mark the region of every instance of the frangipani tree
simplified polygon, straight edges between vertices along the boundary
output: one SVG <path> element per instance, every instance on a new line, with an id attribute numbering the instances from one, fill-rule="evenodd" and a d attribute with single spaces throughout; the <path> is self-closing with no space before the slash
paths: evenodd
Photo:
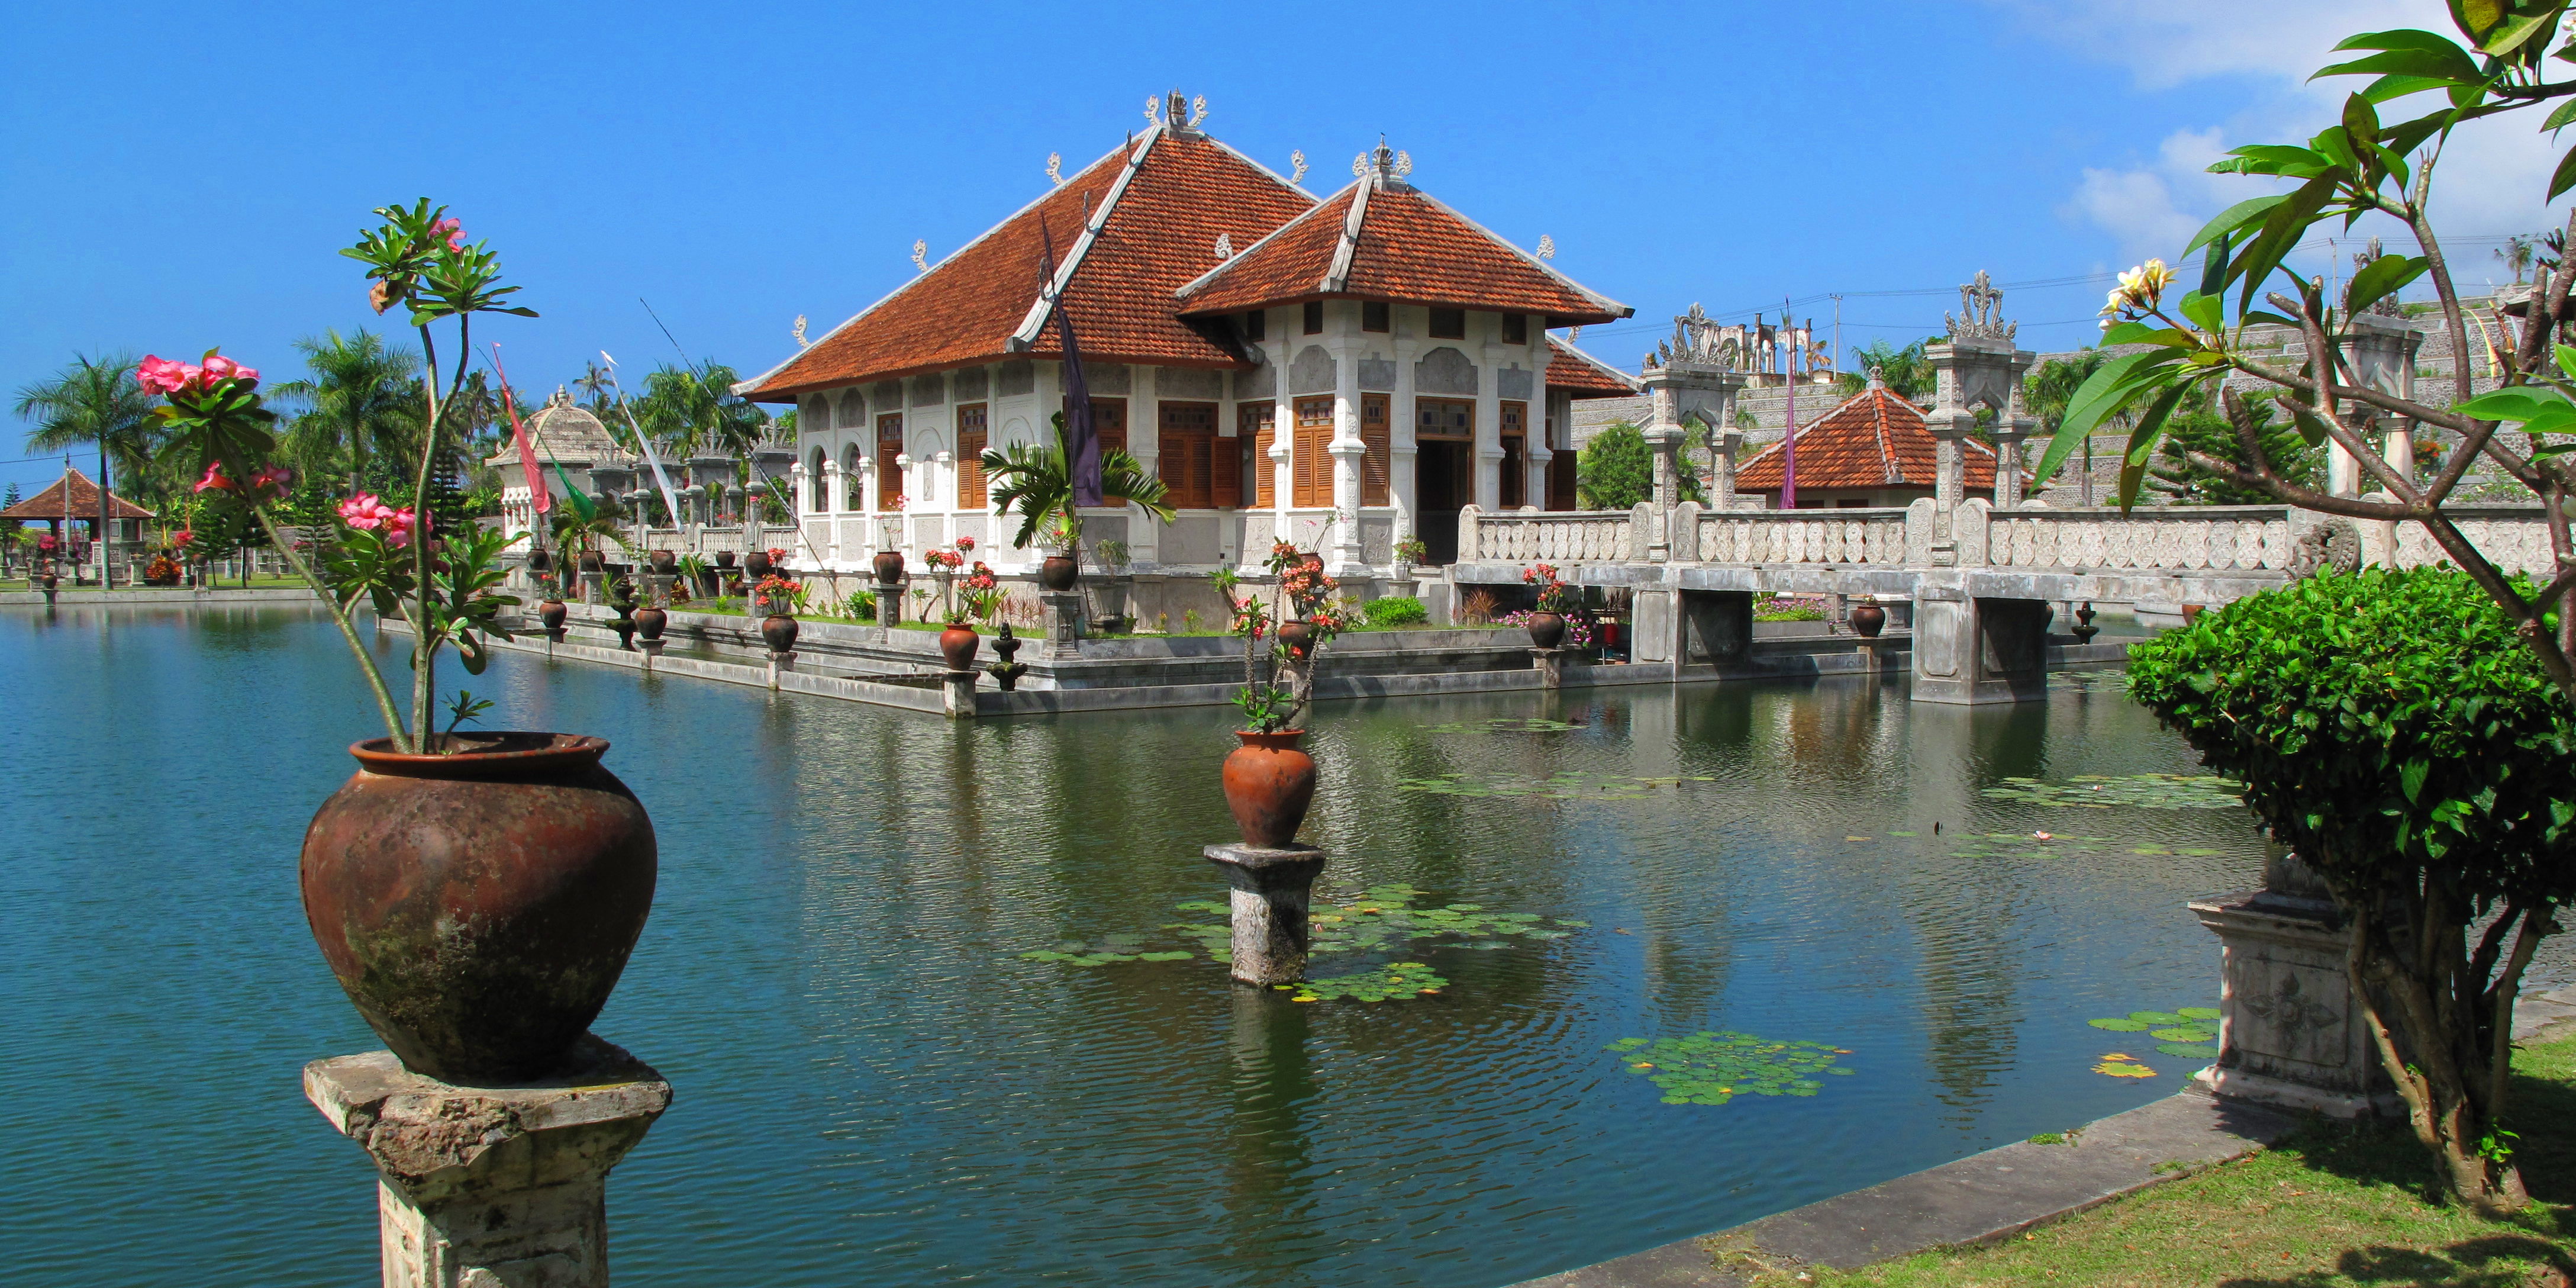
<path id="1" fill-rule="evenodd" d="M 2193 284 L 2158 259 L 2123 274 L 2104 309 L 2104 344 L 2144 346 L 2104 362 L 2076 392 L 2038 471 L 2043 481 L 2111 417 L 2133 414 L 2119 496 L 2130 506 L 2179 413 L 2214 393 L 2242 451 L 2225 460 L 2185 446 L 2191 465 L 2282 502 L 2353 519 L 2420 523 L 2459 571 L 2322 579 L 2234 604 L 2132 660 L 2133 689 L 2216 763 L 2255 779 L 2248 804 L 2327 881 L 2352 933 L 2348 974 L 2387 1071 L 2455 1195 L 2488 1211 L 2518 1207 L 2524 1196 L 2501 1115 L 2519 970 L 2568 897 L 2576 858 L 2576 799 L 2562 792 L 2576 692 L 2576 552 L 2570 548 L 2569 499 L 2576 477 L 2576 358 L 2567 323 L 2576 262 L 2541 266 L 2520 316 L 2463 302 L 2431 215 L 2435 176 L 2457 130 L 2492 117 L 2516 116 L 2550 133 L 2576 121 L 2576 78 L 2554 75 L 2576 59 L 2576 38 L 2562 37 L 2569 1 L 2448 0 L 2455 37 L 2417 29 L 2363 33 L 2337 46 L 2360 54 L 2315 75 L 2370 78 L 2344 100 L 2339 120 L 2304 143 L 2242 146 L 2211 168 L 2290 183 L 2221 211 L 2183 249 L 2201 259 Z M 2430 283 L 2456 363 L 2445 403 L 2412 399 L 2356 370 L 2357 317 L 2416 282 Z M 2452 498 L 2481 458 L 2542 497 L 2553 565 L 2536 578 L 2506 574 L 2462 533 Z M 2339 300 L 2283 262 L 2314 228 L 2378 216 L 2402 223 L 2416 250 L 2371 259 Z M 2370 496 L 2339 495 L 2296 479 L 2265 446 L 2265 419 L 2232 382 L 2268 388 L 2308 446 L 2339 446 L 2377 486 Z M 2427 482 L 2407 459 L 2391 464 L 2363 435 L 2384 415 L 2439 428 L 2452 438 Z M 2253 349 L 2245 329 L 2259 323 L 2296 328 L 2304 344 L 2288 362 Z M 2569 149 L 2535 205 L 2576 187 L 2576 148 Z M 2477 396 L 2473 355 L 2484 354 L 2502 386 Z M 2528 765 L 2496 751 L 2528 747 Z"/>

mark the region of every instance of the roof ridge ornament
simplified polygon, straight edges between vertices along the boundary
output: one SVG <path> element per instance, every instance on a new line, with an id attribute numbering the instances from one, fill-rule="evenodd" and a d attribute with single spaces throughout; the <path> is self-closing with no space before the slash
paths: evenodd
<path id="1" fill-rule="evenodd" d="M 1215 239 L 1214 252 L 1220 262 L 1231 260 L 1236 252 L 1228 232 L 1221 231 Z"/>
<path id="2" fill-rule="evenodd" d="M 1715 367 L 1724 370 L 1738 370 L 1745 353 L 1745 328 L 1724 326 L 1707 316 L 1702 305 L 1694 301 L 1687 314 L 1675 316 L 1673 336 L 1647 355 L 1643 365 L 1651 367 L 1669 367 L 1677 364 Z"/>
<path id="3" fill-rule="evenodd" d="M 2017 332 L 2017 322 L 2007 322 L 1997 316 L 2003 291 L 1992 284 L 1988 272 L 1980 269 L 1972 282 L 1961 286 L 1962 312 L 1960 316 L 1945 315 L 1948 337 L 1953 340 L 1971 338 L 2013 341 Z"/>
<path id="4" fill-rule="evenodd" d="M 1543 233 L 1538 241 L 1535 253 L 1537 258 L 1544 260 L 1552 260 L 1556 254 L 1556 245 L 1550 235 Z"/>
<path id="5" fill-rule="evenodd" d="M 1308 159 L 1302 149 L 1292 150 L 1291 162 L 1292 166 L 1292 173 L 1289 180 L 1290 186 L 1299 186 L 1309 167 Z"/>
<path id="6" fill-rule="evenodd" d="M 1372 179 L 1376 187 L 1400 186 L 1412 171 L 1413 163 L 1408 152 L 1390 149 L 1383 134 L 1377 148 L 1355 156 L 1351 171 L 1355 178 Z"/>
<path id="7" fill-rule="evenodd" d="M 928 266 L 926 262 L 926 240 L 917 238 L 911 250 L 910 258 L 917 271 L 922 272 L 928 271 Z"/>
<path id="8" fill-rule="evenodd" d="M 795 342 L 800 349 L 808 347 L 807 331 L 808 321 L 806 316 L 800 313 L 794 320 L 791 333 Z"/>
<path id="9" fill-rule="evenodd" d="M 1062 157 L 1060 152 L 1050 152 L 1045 165 L 1045 172 L 1053 184 L 1060 185 L 1065 181 L 1061 171 Z"/>

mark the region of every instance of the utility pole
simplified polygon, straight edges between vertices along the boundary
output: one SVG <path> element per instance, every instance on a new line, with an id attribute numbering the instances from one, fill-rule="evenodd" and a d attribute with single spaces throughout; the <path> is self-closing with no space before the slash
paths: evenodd
<path id="1" fill-rule="evenodd" d="M 1834 303 L 1834 369 L 1838 372 L 1842 371 L 1841 362 L 1844 355 L 1843 343 L 1840 331 L 1841 324 L 1840 315 L 1841 305 L 1843 297 L 1840 293 L 1835 293 L 1830 296 Z"/>

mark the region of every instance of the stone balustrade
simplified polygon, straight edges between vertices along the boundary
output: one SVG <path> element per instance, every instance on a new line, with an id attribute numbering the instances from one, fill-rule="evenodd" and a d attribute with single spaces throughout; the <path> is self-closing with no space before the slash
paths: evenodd
<path id="1" fill-rule="evenodd" d="M 1900 565 L 1907 561 L 1907 511 L 1901 507 L 1834 510 L 1738 510 L 1699 514 L 1696 553 L 1700 562 L 1744 564 Z"/>
<path id="2" fill-rule="evenodd" d="M 2067 569 L 2286 570 L 2291 564 L 2294 535 L 2288 507 L 2280 506 L 2144 507 L 2125 515 L 2113 508 L 2071 509 L 2019 509 L 1985 516 L 1988 563 L 1997 567 Z"/>
<path id="3" fill-rule="evenodd" d="M 1629 511 L 1557 512 L 1521 511 L 1486 513 L 1471 505 L 1462 512 L 1459 522 L 1459 560 L 1557 564 L 1622 561 L 1646 557 L 1637 537 L 1636 515 Z"/>

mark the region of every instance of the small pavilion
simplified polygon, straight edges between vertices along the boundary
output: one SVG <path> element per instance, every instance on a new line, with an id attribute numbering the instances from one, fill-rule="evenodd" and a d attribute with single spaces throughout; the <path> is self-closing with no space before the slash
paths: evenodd
<path id="1" fill-rule="evenodd" d="M 1922 411 L 1890 389 L 1873 369 L 1868 387 L 1796 432 L 1796 508 L 1901 507 L 1937 491 L 1937 444 Z M 1774 442 L 1740 467 L 1735 484 L 1738 495 L 1762 495 L 1764 508 L 1778 508 L 1786 470 L 1782 446 Z M 1992 447 L 1968 437 L 1960 443 L 1964 493 L 1993 493 L 1997 458 Z"/>
<path id="2" fill-rule="evenodd" d="M 66 537 L 65 526 L 67 520 L 85 525 L 80 531 L 86 541 L 95 541 L 100 518 L 100 495 L 98 485 L 79 470 L 67 467 L 63 478 L 36 495 L 0 511 L 0 519 L 48 523 L 59 543 Z M 118 525 L 112 539 L 126 543 L 138 543 L 142 540 L 141 523 L 158 515 L 109 491 L 108 498 L 110 519 Z"/>

